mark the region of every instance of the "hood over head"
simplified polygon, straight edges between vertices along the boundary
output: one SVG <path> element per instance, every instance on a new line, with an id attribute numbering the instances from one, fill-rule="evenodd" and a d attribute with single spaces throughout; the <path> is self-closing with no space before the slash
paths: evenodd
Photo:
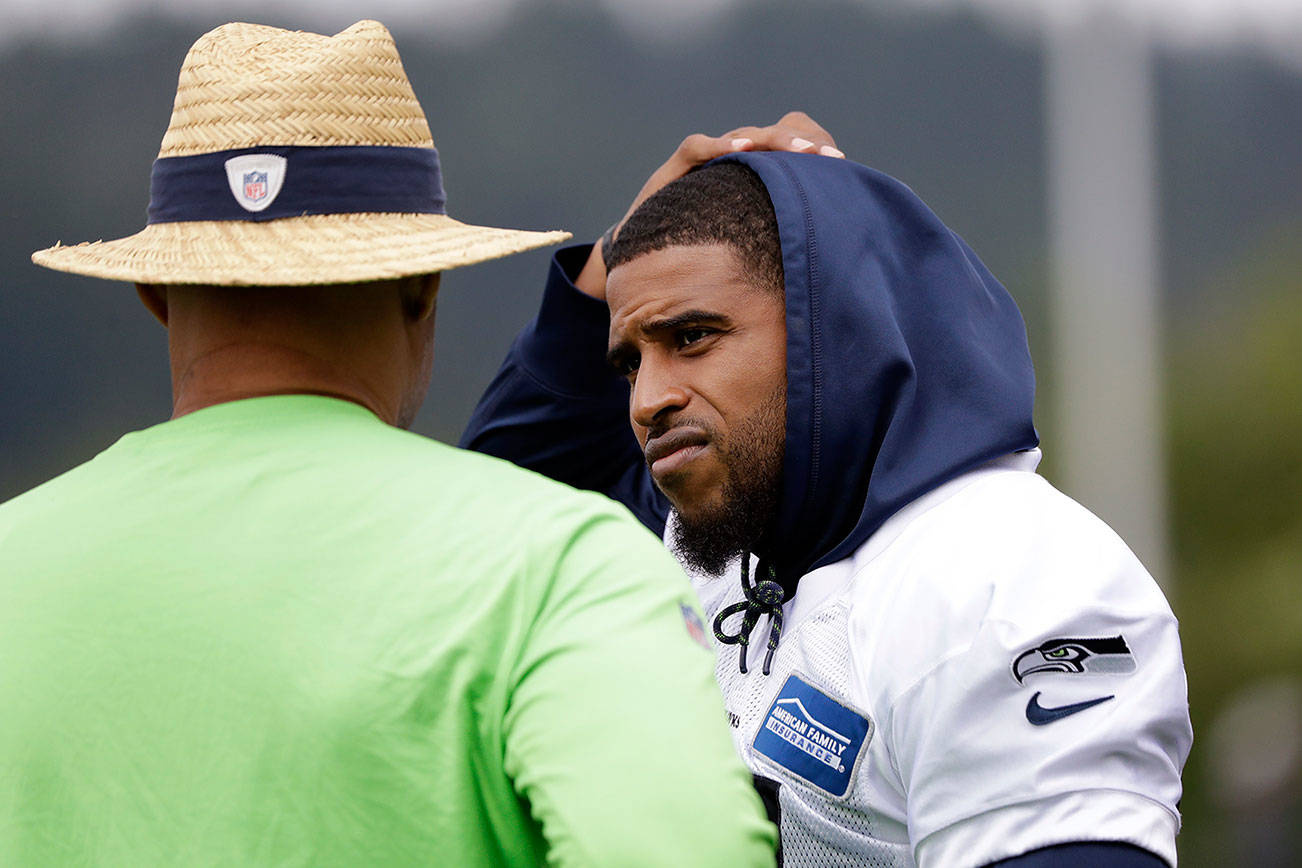
<path id="1" fill-rule="evenodd" d="M 787 412 L 782 491 L 776 523 L 756 547 L 790 597 L 801 574 L 849 556 L 896 511 L 932 489 L 995 458 L 1039 444 L 1032 420 L 1034 378 L 1024 323 L 1012 298 L 966 245 L 905 184 L 849 160 L 789 153 L 753 152 L 720 158 L 745 164 L 760 176 L 772 201 L 779 226 L 786 291 Z"/>

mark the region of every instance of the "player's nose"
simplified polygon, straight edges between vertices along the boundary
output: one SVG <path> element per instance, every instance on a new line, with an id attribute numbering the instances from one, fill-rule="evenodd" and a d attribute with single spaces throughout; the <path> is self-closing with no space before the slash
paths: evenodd
<path id="1" fill-rule="evenodd" d="M 630 398 L 630 416 L 633 423 L 643 428 L 653 428 L 664 415 L 684 409 L 689 399 L 689 390 L 672 376 L 667 366 L 649 363 L 644 358 L 632 387 Z"/>

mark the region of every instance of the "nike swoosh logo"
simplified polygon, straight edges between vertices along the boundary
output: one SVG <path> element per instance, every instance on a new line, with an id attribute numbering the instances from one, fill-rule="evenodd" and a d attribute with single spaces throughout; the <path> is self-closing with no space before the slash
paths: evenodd
<path id="1" fill-rule="evenodd" d="M 1058 707 L 1043 707 L 1037 702 L 1041 692 L 1036 692 L 1031 698 L 1026 708 L 1026 718 L 1032 725 L 1041 726 L 1051 723 L 1102 703 L 1115 697 L 1112 695 Z"/>

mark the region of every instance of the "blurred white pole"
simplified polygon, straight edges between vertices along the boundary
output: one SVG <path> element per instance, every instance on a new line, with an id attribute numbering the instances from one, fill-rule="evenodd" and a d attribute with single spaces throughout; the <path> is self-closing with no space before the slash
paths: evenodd
<path id="1" fill-rule="evenodd" d="M 1169 566 L 1161 402 L 1161 346 L 1151 81 L 1147 38 L 1139 23 L 1125 20 L 1113 4 L 1070 4 L 1077 14 L 1053 17 L 1047 29 L 1046 54 L 1050 228 L 1054 289 L 1051 311 L 1056 354 L 1056 451 L 1064 489 L 1118 531 L 1170 595 L 1173 587 Z"/>

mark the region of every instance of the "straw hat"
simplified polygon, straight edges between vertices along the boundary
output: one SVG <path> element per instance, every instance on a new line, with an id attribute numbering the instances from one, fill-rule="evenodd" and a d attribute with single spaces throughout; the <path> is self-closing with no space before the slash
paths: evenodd
<path id="1" fill-rule="evenodd" d="M 154 284 L 299 285 L 369 281 L 442 271 L 564 241 L 570 233 L 524 231 L 468 225 L 446 216 L 437 156 L 427 122 L 409 83 L 390 33 L 377 21 L 361 21 L 332 37 L 241 23 L 226 24 L 202 36 L 189 51 L 180 72 L 173 113 L 152 173 L 149 226 L 128 238 L 44 249 L 31 256 L 36 265 L 95 277 Z"/>

